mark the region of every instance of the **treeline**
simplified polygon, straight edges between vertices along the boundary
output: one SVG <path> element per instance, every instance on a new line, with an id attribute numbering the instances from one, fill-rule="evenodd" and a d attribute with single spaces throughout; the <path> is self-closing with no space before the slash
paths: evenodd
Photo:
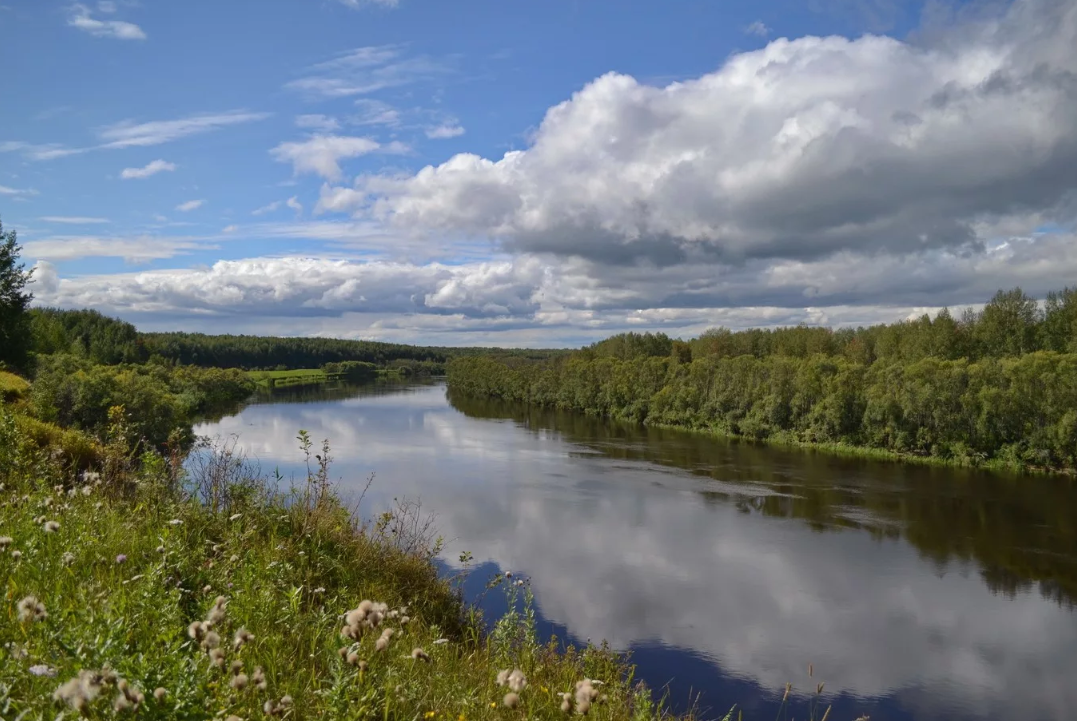
<path id="1" fill-rule="evenodd" d="M 479 357 L 455 359 L 449 366 L 449 385 L 455 392 L 494 397 L 646 423 L 710 430 L 748 438 L 863 447 L 965 463 L 985 463 L 1077 469 L 1077 357 L 1076 348 L 1075 293 L 1070 289 L 1051 296 L 1044 310 L 1018 290 L 999 294 L 982 312 L 967 314 L 959 322 L 942 313 L 939 318 L 847 331 L 801 328 L 736 333 L 710 332 L 686 343 L 658 334 L 627 334 L 602 341 L 565 358 L 535 364 Z"/>
<path id="2" fill-rule="evenodd" d="M 181 442 L 187 442 L 191 424 L 200 416 L 232 407 L 253 394 L 255 384 L 244 372 L 233 369 L 205 369 L 194 367 L 172 367 L 156 364 L 101 365 L 67 354 L 38 357 L 34 379 L 26 402 L 32 415 L 42 421 L 101 437 L 109 426 L 109 409 L 115 406 L 124 406 L 133 440 L 143 439 L 154 447 L 165 444 L 174 430 L 179 429 Z"/>

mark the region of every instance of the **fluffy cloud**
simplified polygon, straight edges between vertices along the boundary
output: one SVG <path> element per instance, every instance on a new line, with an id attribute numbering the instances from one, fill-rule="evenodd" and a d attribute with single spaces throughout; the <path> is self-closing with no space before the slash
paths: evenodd
<path id="1" fill-rule="evenodd" d="M 91 17 L 89 8 L 81 4 L 76 4 L 72 7 L 68 20 L 68 25 L 98 37 L 104 37 L 128 40 L 143 40 L 147 37 L 144 31 L 136 24 L 128 22 L 115 20 L 98 20 Z M 115 12 L 116 8 L 114 3 L 100 3 L 97 9 L 101 12 L 108 13 Z"/>
<path id="2" fill-rule="evenodd" d="M 175 210 L 182 212 L 187 212 L 195 210 L 201 207 L 206 202 L 202 199 L 197 199 L 193 200 L 187 201 L 176 206 Z"/>
<path id="3" fill-rule="evenodd" d="M 525 254 L 501 260 L 458 263 L 338 260 L 292 257 L 219 261 L 210 267 L 64 279 L 51 304 L 98 307 L 121 313 L 146 312 L 227 316 L 246 324 L 253 316 L 342 318 L 349 314 L 364 314 L 399 331 L 401 339 L 420 331 L 491 331 L 529 327 L 555 329 L 563 337 L 590 339 L 627 329 L 657 328 L 675 335 L 696 334 L 716 324 L 734 327 L 798 324 L 860 325 L 893 320 L 939 309 L 981 303 L 999 288 L 1019 283 L 1035 295 L 1063 286 L 1077 276 L 1077 236 L 1060 234 L 1004 242 L 981 254 L 961 254 L 939 249 L 920 256 L 842 254 L 813 261 L 751 262 L 739 265 L 674 265 L 661 268 L 602 264 L 587 259 Z M 244 227 L 244 238 L 308 238 L 368 252 L 386 244 L 376 228 L 328 223 L 294 224 Z M 38 247 L 27 244 L 30 257 L 58 258 L 58 248 L 37 256 Z M 353 330 L 362 324 L 354 319 L 339 327 Z M 375 314 L 399 314 L 392 320 Z M 451 324 L 439 319 L 453 315 Z"/>
<path id="4" fill-rule="evenodd" d="M 149 162 L 146 166 L 139 168 L 125 168 L 121 173 L 121 179 L 143 179 L 161 172 L 170 172 L 176 170 L 176 165 L 166 161 L 160 159 Z"/>
<path id="5" fill-rule="evenodd" d="M 659 265 L 774 258 L 808 260 L 843 252 L 917 253 L 930 249 L 980 247 L 976 224 L 1037 211 L 1055 223 L 1074 219 L 1077 156 L 1077 5 L 1051 0 L 1017 0 L 1000 19 L 953 28 L 931 43 L 915 44 L 886 37 L 778 39 L 758 51 L 736 55 L 714 73 L 659 89 L 614 72 L 602 77 L 547 113 L 528 148 L 495 160 L 464 153 L 408 177 L 362 177 L 345 203 L 338 195 L 333 210 L 351 209 L 417 232 L 464 234 L 497 238 L 510 250 L 577 255 L 618 264 L 647 259 Z"/>
<path id="6" fill-rule="evenodd" d="M 407 151 L 406 147 L 396 142 L 383 146 L 371 138 L 328 135 L 316 135 L 304 141 L 282 143 L 270 151 L 273 158 L 280 162 L 291 162 L 296 174 L 307 173 L 314 173 L 330 180 L 338 180 L 343 176 L 339 164 L 339 160 L 362 156 L 376 151 L 402 153 Z"/>

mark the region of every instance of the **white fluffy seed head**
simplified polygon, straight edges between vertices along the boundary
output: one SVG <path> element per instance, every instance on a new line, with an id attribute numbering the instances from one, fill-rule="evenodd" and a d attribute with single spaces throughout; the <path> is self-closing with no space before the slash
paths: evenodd
<path id="1" fill-rule="evenodd" d="M 503 703 L 504 706 L 510 709 L 514 709 L 518 707 L 520 702 L 520 698 L 518 694 L 513 692 L 510 692 L 504 696 Z"/>
<path id="2" fill-rule="evenodd" d="M 506 682 L 509 688 L 513 691 L 518 693 L 523 691 L 527 685 L 527 679 L 523 672 L 519 669 L 514 669 L 507 677 Z"/>

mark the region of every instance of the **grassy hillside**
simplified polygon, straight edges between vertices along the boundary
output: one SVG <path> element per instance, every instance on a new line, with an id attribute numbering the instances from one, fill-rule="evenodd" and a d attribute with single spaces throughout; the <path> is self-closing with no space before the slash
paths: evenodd
<path id="1" fill-rule="evenodd" d="M 249 472 L 228 447 L 201 450 L 190 474 L 153 452 L 134 458 L 122 427 L 111 428 L 98 471 L 75 474 L 70 463 L 31 442 L 10 413 L 0 408 L 0 640 L 0 713 L 4 718 L 123 717 L 158 719 L 449 719 L 564 718 L 563 707 L 601 719 L 658 719 L 662 711 L 618 657 L 600 649 L 566 650 L 536 642 L 526 582 L 498 577 L 491 583 L 526 601 L 486 633 L 479 618 L 464 606 L 450 583 L 438 577 L 433 560 L 439 544 L 426 533 L 427 525 L 406 506 L 359 527 L 327 486 L 329 448 L 309 456 L 311 470 L 304 488 L 282 494 Z M 123 426 L 124 414 L 113 412 L 113 425 Z"/>

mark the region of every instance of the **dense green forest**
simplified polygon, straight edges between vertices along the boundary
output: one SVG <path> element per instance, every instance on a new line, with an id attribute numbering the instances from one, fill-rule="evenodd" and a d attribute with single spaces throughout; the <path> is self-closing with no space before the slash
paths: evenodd
<path id="1" fill-rule="evenodd" d="M 427 347 L 370 341 L 309 337 L 269 337 L 238 335 L 208 335 L 197 333 L 139 333 L 132 324 L 89 310 L 63 310 L 51 308 L 32 308 L 28 313 L 32 351 L 39 354 L 69 353 L 102 364 L 156 362 L 205 367 L 238 368 L 246 370 L 285 370 L 305 368 L 324 368 L 327 364 L 369 363 L 414 374 L 426 373 L 441 374 L 449 357 L 493 353 L 527 359 L 547 358 L 565 351 L 437 347 Z"/>
<path id="2" fill-rule="evenodd" d="M 947 312 L 909 322 L 846 330 L 805 327 L 738 332 L 713 330 L 685 343 L 660 334 L 622 334 L 597 343 L 566 357 L 537 362 L 503 358 L 465 357 L 452 360 L 447 379 L 454 392 L 494 397 L 652 424 L 699 429 L 762 440 L 852 446 L 971 464 L 990 463 L 1028 467 L 1077 468 L 1077 290 L 1050 294 L 1043 308 L 1018 289 L 997 294 L 979 313 L 968 312 L 956 321 Z"/>

